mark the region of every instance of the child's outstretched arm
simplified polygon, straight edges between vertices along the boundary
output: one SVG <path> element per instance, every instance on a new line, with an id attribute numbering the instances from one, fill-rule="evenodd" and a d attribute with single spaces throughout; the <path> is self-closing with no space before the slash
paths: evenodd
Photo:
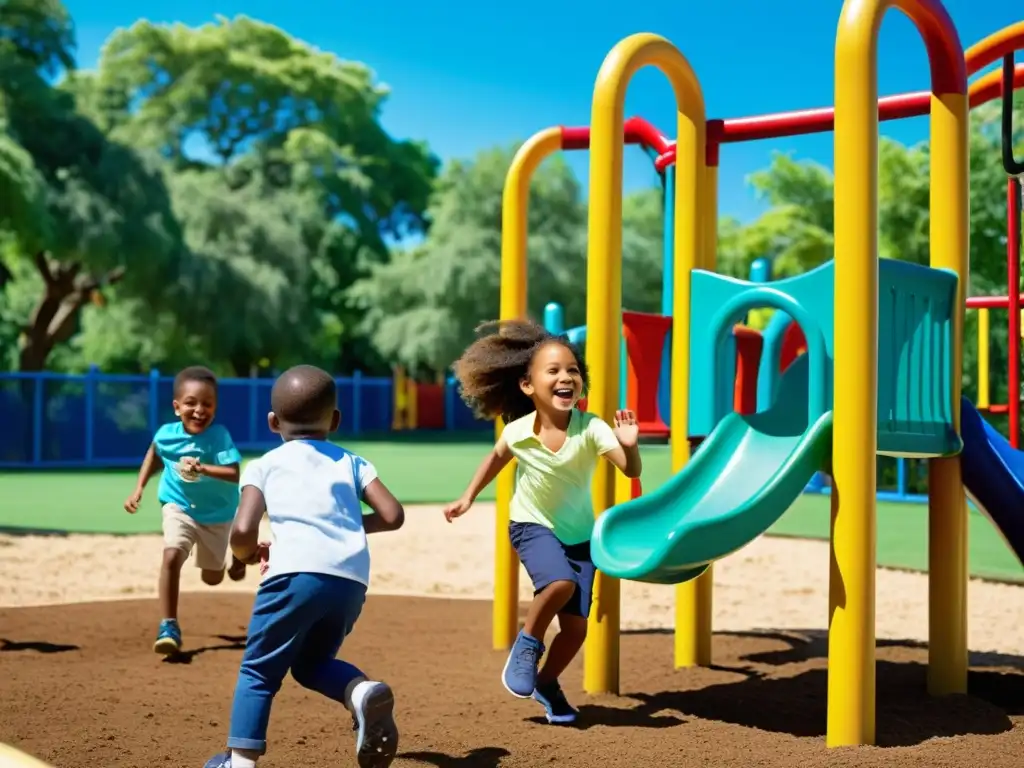
<path id="1" fill-rule="evenodd" d="M 363 492 L 363 499 L 373 512 L 369 515 L 363 515 L 363 522 L 366 534 L 398 530 L 404 523 L 405 515 L 403 506 L 383 483 L 378 479 L 374 479 L 366 487 Z"/>
<path id="2" fill-rule="evenodd" d="M 444 514 L 449 523 L 467 512 L 479 493 L 493 481 L 497 476 L 509 463 L 513 457 L 504 438 L 500 436 L 494 447 L 482 461 L 464 493 L 458 500 L 447 505 L 444 509 Z"/>
<path id="3" fill-rule="evenodd" d="M 239 483 L 240 473 L 240 467 L 239 463 L 235 463 L 223 465 L 201 463 L 198 459 L 194 459 L 192 463 L 192 468 L 200 474 L 216 479 L 235 484 Z M 183 466 L 189 463 L 187 459 L 182 461 Z"/>
<path id="4" fill-rule="evenodd" d="M 639 433 L 638 424 L 634 412 L 630 410 L 617 410 L 615 416 L 615 426 L 612 431 L 617 444 L 609 450 L 603 452 L 604 456 L 620 470 L 627 478 L 639 478 L 642 471 L 642 462 L 638 445 Z M 604 429 L 609 429 L 605 424 Z"/>
<path id="5" fill-rule="evenodd" d="M 142 498 L 145 486 L 152 477 L 160 471 L 161 465 L 156 454 L 155 443 L 151 443 L 140 466 L 136 487 L 123 506 L 127 512 L 134 514 L 137 510 Z"/>
<path id="6" fill-rule="evenodd" d="M 259 543 L 259 525 L 266 508 L 265 498 L 261 490 L 253 485 L 245 485 L 241 491 L 239 505 L 231 527 L 229 542 L 233 555 L 242 562 L 248 565 L 256 564 L 267 547 Z"/>
<path id="7" fill-rule="evenodd" d="M 216 430 L 217 445 L 213 463 L 203 463 L 197 458 L 187 458 L 182 460 L 182 466 L 191 465 L 191 469 L 202 475 L 233 484 L 239 483 L 241 456 L 228 431 L 222 427 L 215 425 L 211 428 Z"/>

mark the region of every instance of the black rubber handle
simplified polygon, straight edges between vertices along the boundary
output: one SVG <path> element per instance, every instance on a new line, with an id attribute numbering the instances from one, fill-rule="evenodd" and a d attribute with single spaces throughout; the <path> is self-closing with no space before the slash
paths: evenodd
<path id="1" fill-rule="evenodd" d="M 1013 103 L 1015 68 L 1014 53 L 1010 52 L 1003 57 L 1002 80 L 1002 160 L 1006 173 L 1012 176 L 1019 176 L 1024 173 L 1024 162 L 1020 162 L 1015 159 L 1013 153 Z"/>

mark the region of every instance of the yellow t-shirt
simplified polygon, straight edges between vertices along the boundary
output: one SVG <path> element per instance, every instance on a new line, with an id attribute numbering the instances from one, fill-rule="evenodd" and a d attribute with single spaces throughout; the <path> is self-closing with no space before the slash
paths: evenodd
<path id="1" fill-rule="evenodd" d="M 551 529 L 562 543 L 571 545 L 589 541 L 594 523 L 594 515 L 591 491 L 592 477 L 600 456 L 620 445 L 611 427 L 597 416 L 572 409 L 565 442 L 556 453 L 548 449 L 534 433 L 536 411 L 506 425 L 501 434 L 517 462 L 515 490 L 511 501 L 510 518 L 513 522 L 536 523 Z"/>

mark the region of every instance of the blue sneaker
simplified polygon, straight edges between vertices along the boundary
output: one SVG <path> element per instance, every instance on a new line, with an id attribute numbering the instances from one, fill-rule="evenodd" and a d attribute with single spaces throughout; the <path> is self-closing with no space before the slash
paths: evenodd
<path id="1" fill-rule="evenodd" d="M 204 766 L 204 768 L 231 768 L 231 752 L 229 750 L 218 754 L 211 758 Z"/>
<path id="2" fill-rule="evenodd" d="M 549 723 L 558 724 L 573 723 L 576 719 L 579 712 L 569 704 L 559 683 L 556 679 L 549 683 L 538 686 L 533 693 L 533 698 L 545 707 L 546 718 Z"/>
<path id="3" fill-rule="evenodd" d="M 154 644 L 154 651 L 159 654 L 168 655 L 174 654 L 180 651 L 182 643 L 180 628 L 176 619 L 164 619 L 160 624 L 157 638 Z"/>
<path id="4" fill-rule="evenodd" d="M 520 698 L 531 698 L 535 688 L 539 662 L 546 648 L 541 641 L 527 634 L 521 630 L 517 636 L 503 670 L 502 681 L 505 688 L 513 695 Z"/>

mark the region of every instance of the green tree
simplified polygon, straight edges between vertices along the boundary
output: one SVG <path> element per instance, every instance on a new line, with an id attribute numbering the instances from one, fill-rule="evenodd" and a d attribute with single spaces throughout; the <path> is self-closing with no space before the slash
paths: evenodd
<path id="1" fill-rule="evenodd" d="M 14 208 L 0 214 L 16 247 L 5 249 L 5 291 L 21 298 L 4 297 L 4 314 L 20 325 L 18 364 L 22 370 L 42 369 L 56 346 L 68 341 L 77 329 L 82 308 L 113 284 L 121 283 L 124 291 L 156 303 L 176 262 L 177 228 L 156 162 L 106 137 L 92 122 L 77 112 L 74 97 L 48 85 L 42 76 L 70 63 L 70 21 L 58 3 L 6 4 L 0 17 L 0 60 L 5 76 L 0 83 L 4 103 L 5 143 L 10 148 L 16 143 L 21 159 L 21 173 Z M 27 317 L 14 317 L 16 306 L 31 291 L 35 297 Z"/>
<path id="2" fill-rule="evenodd" d="M 472 339 L 477 323 L 499 316 L 502 195 L 505 177 L 516 147 L 483 150 L 470 161 L 454 160 L 443 170 L 427 213 L 433 224 L 423 245 L 397 253 L 391 263 L 374 267 L 370 276 L 354 285 L 348 296 L 365 316 L 363 327 L 382 355 L 424 375 L 442 373 Z M 560 156 L 544 161 L 532 179 L 528 207 L 528 314 L 539 320 L 548 301 L 562 303 L 568 328 L 586 322 L 586 210 L 578 181 Z M 626 197 L 623 211 L 624 307 L 643 311 L 660 311 L 661 284 L 662 195 L 654 188 Z"/>
<path id="3" fill-rule="evenodd" d="M 497 148 L 481 152 L 471 161 L 455 160 L 448 164 L 439 178 L 427 213 L 432 223 L 429 235 L 420 246 L 398 252 L 390 263 L 373 266 L 370 276 L 356 283 L 348 293 L 352 302 L 364 315 L 363 328 L 383 356 L 422 374 L 443 372 L 472 338 L 477 322 L 498 317 L 499 303 L 502 197 L 504 178 L 516 148 Z M 585 213 L 581 204 L 579 184 L 562 158 L 556 157 L 544 162 L 535 174 L 528 203 L 528 312 L 539 320 L 546 302 L 557 301 L 565 306 L 567 324 L 584 322 L 584 249 Z"/>
<path id="4" fill-rule="evenodd" d="M 232 190 L 239 191 L 251 182 L 316 197 L 323 225 L 302 231 L 313 261 L 306 273 L 317 278 L 307 289 L 321 320 L 320 343 L 333 345 L 325 359 L 346 368 L 359 364 L 352 352 L 367 351 L 356 339 L 357 318 L 343 300 L 344 291 L 373 264 L 389 258 L 387 243 L 422 232 L 426 225 L 423 214 L 437 162 L 422 143 L 392 139 L 380 125 L 380 110 L 388 94 L 365 65 L 315 50 L 276 27 L 242 16 L 196 27 L 140 22 L 113 35 L 104 48 L 97 79 L 75 86 L 90 95 L 91 115 L 120 139 L 159 151 L 177 172 L 225 173 Z M 316 233 L 320 242 L 307 242 Z"/>

